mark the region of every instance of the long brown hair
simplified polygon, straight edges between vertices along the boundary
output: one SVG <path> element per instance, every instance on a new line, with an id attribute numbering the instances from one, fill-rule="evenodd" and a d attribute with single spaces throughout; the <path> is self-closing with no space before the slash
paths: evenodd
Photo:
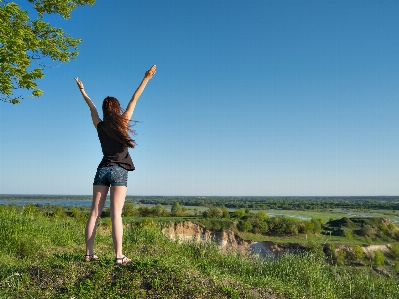
<path id="1" fill-rule="evenodd" d="M 108 96 L 104 100 L 102 106 L 104 122 L 104 129 L 106 134 L 120 143 L 127 147 L 134 148 L 136 144 L 134 140 L 129 136 L 129 132 L 136 136 L 136 132 L 132 129 L 128 119 L 124 118 L 122 115 L 124 111 L 120 106 L 119 102 L 116 98 Z"/>

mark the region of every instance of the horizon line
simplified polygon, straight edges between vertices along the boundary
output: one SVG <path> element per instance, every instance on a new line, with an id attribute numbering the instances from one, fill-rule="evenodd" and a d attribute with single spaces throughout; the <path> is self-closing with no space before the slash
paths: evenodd
<path id="1" fill-rule="evenodd" d="M 149 197 L 399 197 L 399 195 L 131 195 L 127 194 L 126 197 L 136 196 Z M 3 193 L 5 194 L 0 194 L 0 196 L 89 196 L 93 196 L 90 194 L 44 194 L 34 193 L 30 194 L 10 193 Z M 107 197 L 111 196 L 108 193 Z"/>

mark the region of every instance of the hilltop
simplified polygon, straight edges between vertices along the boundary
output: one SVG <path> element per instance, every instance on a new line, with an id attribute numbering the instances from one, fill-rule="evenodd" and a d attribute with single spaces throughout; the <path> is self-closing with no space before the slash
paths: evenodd
<path id="1" fill-rule="evenodd" d="M 321 248 L 317 246 L 306 252 L 287 254 L 275 259 L 262 259 L 249 255 L 220 251 L 215 243 L 205 242 L 182 242 L 172 240 L 161 232 L 161 226 L 148 218 L 141 223 L 134 221 L 125 223 L 124 249 L 126 255 L 132 258 L 132 264 L 124 266 L 117 266 L 112 255 L 112 241 L 110 235 L 109 223 L 106 218 L 101 221 L 96 240 L 96 254 L 101 257 L 101 262 L 83 263 L 84 243 L 84 218 L 76 218 L 57 213 L 45 214 L 30 207 L 16 207 L 0 206 L 0 237 L 3 241 L 0 251 L 0 298 L 216 298 L 365 298 L 364 295 L 372 293 L 374 298 L 398 298 L 399 288 L 396 277 L 377 273 L 369 267 L 355 267 L 333 266 L 327 261 Z"/>

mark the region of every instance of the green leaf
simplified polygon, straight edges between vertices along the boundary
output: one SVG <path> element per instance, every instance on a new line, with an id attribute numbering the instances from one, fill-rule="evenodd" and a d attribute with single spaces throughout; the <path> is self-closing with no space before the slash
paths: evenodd
<path id="1" fill-rule="evenodd" d="M 38 97 L 42 95 L 42 90 L 34 90 L 32 93 L 33 96 Z"/>

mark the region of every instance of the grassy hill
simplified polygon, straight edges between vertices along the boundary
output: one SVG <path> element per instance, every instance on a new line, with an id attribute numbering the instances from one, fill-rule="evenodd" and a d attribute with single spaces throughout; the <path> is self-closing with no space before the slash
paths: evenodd
<path id="1" fill-rule="evenodd" d="M 24 208 L 0 206 L 0 237 L 2 241 L 0 248 L 0 298 L 210 298 L 399 298 L 399 288 L 397 278 L 378 274 L 369 267 L 347 267 L 333 266 L 326 262 L 325 256 L 317 245 L 312 252 L 297 254 L 289 254 L 274 260 L 262 260 L 249 256 L 241 256 L 235 253 L 225 254 L 220 252 L 214 244 L 172 241 L 163 235 L 157 225 L 150 221 L 143 224 L 127 224 L 124 237 L 124 253 L 134 261 L 130 265 L 120 266 L 115 265 L 109 226 L 109 221 L 105 220 L 100 226 L 96 240 L 96 254 L 101 257 L 101 262 L 83 263 L 84 247 L 84 218 L 65 217 L 57 213 L 47 216 L 31 207 Z"/>

